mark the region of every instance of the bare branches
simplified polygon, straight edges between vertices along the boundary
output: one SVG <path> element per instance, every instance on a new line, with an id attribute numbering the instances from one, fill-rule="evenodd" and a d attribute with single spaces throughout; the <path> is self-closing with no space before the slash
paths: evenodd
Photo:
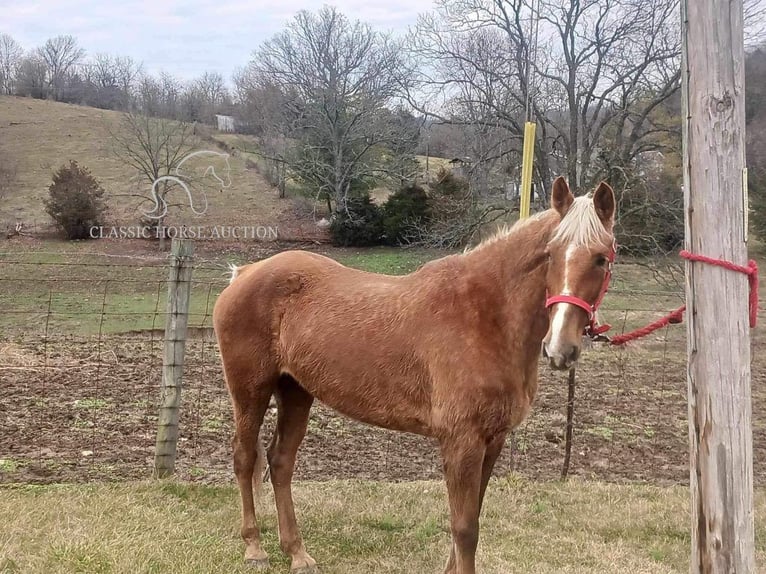
<path id="1" fill-rule="evenodd" d="M 194 138 L 190 124 L 161 118 L 152 118 L 148 116 L 129 112 L 123 116 L 118 129 L 111 134 L 116 154 L 140 173 L 151 186 L 159 177 L 171 175 L 178 164 L 194 147 Z"/>
<path id="2" fill-rule="evenodd" d="M 676 3 L 663 0 L 534 0 L 441 0 L 437 13 L 423 17 L 411 41 L 413 53 L 427 64 L 419 78 L 418 91 L 411 92 L 411 99 L 423 110 L 444 121 L 462 121 L 494 127 L 508 134 L 501 145 L 514 150 L 523 131 L 525 102 L 530 101 L 532 117 L 538 122 L 541 138 L 536 155 L 536 177 L 547 189 L 551 170 L 568 172 L 571 185 L 585 187 L 596 174 L 604 170 L 598 161 L 603 148 L 611 148 L 610 155 L 630 163 L 641 152 L 643 140 L 658 131 L 656 109 L 677 92 L 679 85 L 678 11 Z M 539 38 L 531 37 L 533 15 L 539 19 Z M 442 105 L 422 103 L 441 99 Z"/>
<path id="3" fill-rule="evenodd" d="M 44 45 L 37 49 L 37 55 L 46 65 L 48 74 L 47 81 L 52 94 L 55 99 L 60 99 L 66 78 L 73 71 L 85 55 L 85 51 L 78 46 L 76 38 L 69 35 L 61 35 L 47 40 Z"/>
<path id="4" fill-rule="evenodd" d="M 766 2 L 763 0 L 744 0 L 744 28 L 745 42 L 746 46 L 756 46 L 762 44 L 766 39 Z"/>
<path id="5" fill-rule="evenodd" d="M 401 49 L 390 37 L 376 32 L 361 22 L 350 22 L 334 8 L 325 7 L 317 13 L 300 12 L 286 29 L 260 46 L 248 68 L 236 76 L 240 99 L 248 103 L 255 130 L 261 136 L 266 148 L 265 153 L 287 164 L 293 178 L 323 192 L 335 201 L 337 209 L 342 209 L 353 186 L 361 186 L 383 171 L 382 150 L 401 140 L 401 129 L 389 109 L 402 85 L 407 83 L 406 74 L 402 74 Z"/>
<path id="6" fill-rule="evenodd" d="M 16 71 L 21 59 L 23 52 L 22 47 L 8 34 L 2 33 L 0 36 L 0 93 L 8 95 L 12 94 L 14 90 Z"/>

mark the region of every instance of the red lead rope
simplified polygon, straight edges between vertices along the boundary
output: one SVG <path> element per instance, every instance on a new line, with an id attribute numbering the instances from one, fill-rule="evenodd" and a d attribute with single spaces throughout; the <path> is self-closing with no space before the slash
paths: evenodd
<path id="1" fill-rule="evenodd" d="M 757 263 L 750 259 L 747 266 L 741 266 L 725 260 L 716 259 L 692 253 L 686 250 L 682 250 L 679 255 L 686 260 L 706 263 L 748 275 L 749 289 L 749 323 L 751 328 L 755 327 L 757 322 L 758 302 L 758 270 Z M 618 346 L 647 335 L 656 330 L 668 325 L 682 322 L 686 305 L 684 305 L 662 318 L 644 327 L 610 339 L 610 344 Z"/>

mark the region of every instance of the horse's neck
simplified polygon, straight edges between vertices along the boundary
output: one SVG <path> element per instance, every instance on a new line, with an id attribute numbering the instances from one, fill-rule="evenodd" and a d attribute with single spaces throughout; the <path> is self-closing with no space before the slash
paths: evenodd
<path id="1" fill-rule="evenodd" d="M 535 220 L 516 225 L 508 232 L 488 241 L 467 254 L 475 268 L 493 278 L 499 299 L 503 303 L 505 315 L 509 317 L 509 328 L 517 329 L 520 323 L 526 324 L 532 330 L 528 333 L 535 338 L 539 330 L 544 329 L 539 335 L 541 340 L 547 327 L 547 315 L 545 309 L 545 283 L 548 257 L 546 251 L 546 247 L 558 220 L 549 212 Z"/>

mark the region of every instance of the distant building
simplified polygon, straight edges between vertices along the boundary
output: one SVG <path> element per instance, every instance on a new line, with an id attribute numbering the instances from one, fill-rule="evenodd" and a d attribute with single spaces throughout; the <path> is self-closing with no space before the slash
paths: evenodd
<path id="1" fill-rule="evenodd" d="M 217 130 L 224 132 L 235 132 L 235 121 L 232 116 L 216 114 L 217 126 Z"/>
<path id="2" fill-rule="evenodd" d="M 454 175 L 464 179 L 468 179 L 472 162 L 471 158 L 467 157 L 463 158 L 456 157 L 448 161 L 448 165 L 449 165 Z"/>

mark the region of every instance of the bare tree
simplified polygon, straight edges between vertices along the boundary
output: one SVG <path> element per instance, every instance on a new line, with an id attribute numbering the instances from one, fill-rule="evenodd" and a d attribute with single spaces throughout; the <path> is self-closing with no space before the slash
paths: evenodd
<path id="1" fill-rule="evenodd" d="M 222 76 L 217 73 L 205 72 L 201 77 L 187 84 L 182 91 L 181 96 L 182 118 L 187 121 L 199 121 L 212 124 L 215 114 L 230 103 L 229 94 Z"/>
<path id="2" fill-rule="evenodd" d="M 252 150 L 262 158 L 257 162 L 259 170 L 270 184 L 278 188 L 280 197 L 285 197 L 286 189 L 287 150 L 292 143 L 288 138 L 295 131 L 294 124 L 298 119 L 293 113 L 293 108 L 286 93 L 278 86 L 260 77 L 251 69 L 245 69 L 237 72 L 234 77 L 238 112 L 240 123 L 251 133 L 258 137 L 258 150 Z"/>
<path id="3" fill-rule="evenodd" d="M 85 51 L 78 46 L 76 38 L 70 35 L 61 35 L 50 39 L 36 51 L 38 56 L 45 64 L 47 68 L 47 82 L 50 95 L 57 100 L 61 99 L 67 78 L 75 69 L 85 55 Z"/>
<path id="4" fill-rule="evenodd" d="M 285 158 L 294 177 L 322 193 L 334 202 L 336 211 L 345 209 L 346 199 L 354 186 L 359 186 L 381 174 L 380 150 L 397 137 L 386 108 L 394 102 L 402 79 L 400 50 L 390 37 L 380 34 L 359 21 L 350 22 L 334 8 L 326 7 L 315 14 L 303 11 L 281 32 L 258 49 L 247 71 L 254 85 L 279 90 L 284 113 L 279 116 L 288 118 L 291 128 L 287 136 L 298 142 L 295 152 Z"/>
<path id="5" fill-rule="evenodd" d="M 422 109 L 443 120 L 475 123 L 477 115 L 485 126 L 498 127 L 507 132 L 505 143 L 501 138 L 497 153 L 516 152 L 527 114 L 539 124 L 536 148 L 536 179 L 547 190 L 554 170 L 566 172 L 573 187 L 586 187 L 593 178 L 603 175 L 603 164 L 597 160 L 605 148 L 624 165 L 646 150 L 660 149 L 655 136 L 674 128 L 652 122 L 655 110 L 679 90 L 679 56 L 678 12 L 676 2 L 655 0 L 441 0 L 437 13 L 423 17 L 413 38 L 413 53 L 428 63 L 420 87 L 453 103 L 454 115 L 419 104 Z"/>
<path id="6" fill-rule="evenodd" d="M 118 85 L 123 99 L 122 108 L 127 109 L 128 105 L 135 90 L 137 81 L 142 73 L 143 65 L 134 61 L 130 56 L 116 56 L 113 61 L 116 79 Z"/>
<path id="7" fill-rule="evenodd" d="M 0 36 L 0 93 L 9 95 L 14 93 L 14 87 L 17 68 L 21 60 L 23 53 L 22 47 L 9 34 L 1 33 Z"/>
<path id="8" fill-rule="evenodd" d="M 123 117 L 117 129 L 111 133 L 115 154 L 136 171 L 147 190 L 151 190 L 157 195 L 151 198 L 148 193 L 138 195 L 148 202 L 154 200 L 156 211 L 154 215 L 160 241 L 160 249 L 165 250 L 165 235 L 163 231 L 167 215 L 166 211 L 161 206 L 167 205 L 167 194 L 174 186 L 174 178 L 183 177 L 176 173 L 176 169 L 180 163 L 194 148 L 196 141 L 189 124 L 164 118 L 153 118 L 143 114 L 127 113 Z"/>
<path id="9" fill-rule="evenodd" d="M 20 96 L 31 97 L 39 99 L 45 98 L 47 94 L 47 67 L 45 63 L 35 52 L 22 57 L 16 69 L 15 78 L 15 93 Z"/>
<path id="10" fill-rule="evenodd" d="M 84 86 L 84 93 L 81 99 L 89 105 L 105 109 L 117 109 L 122 107 L 123 100 L 117 74 L 116 58 L 104 53 L 99 53 L 83 65 L 80 72 Z"/>
<path id="11" fill-rule="evenodd" d="M 763 0 L 745 0 L 743 4 L 743 10 L 745 43 L 746 47 L 756 46 L 764 42 L 764 35 L 766 31 L 766 2 Z"/>
<path id="12" fill-rule="evenodd" d="M 194 82 L 202 94 L 205 102 L 213 109 L 224 104 L 228 98 L 228 91 L 222 75 L 214 72 L 205 72 L 199 79 Z"/>
<path id="13" fill-rule="evenodd" d="M 143 74 L 138 78 L 136 92 L 136 105 L 139 111 L 147 116 L 180 119 L 182 115 L 184 85 L 169 73 L 163 72 L 157 77 Z"/>

